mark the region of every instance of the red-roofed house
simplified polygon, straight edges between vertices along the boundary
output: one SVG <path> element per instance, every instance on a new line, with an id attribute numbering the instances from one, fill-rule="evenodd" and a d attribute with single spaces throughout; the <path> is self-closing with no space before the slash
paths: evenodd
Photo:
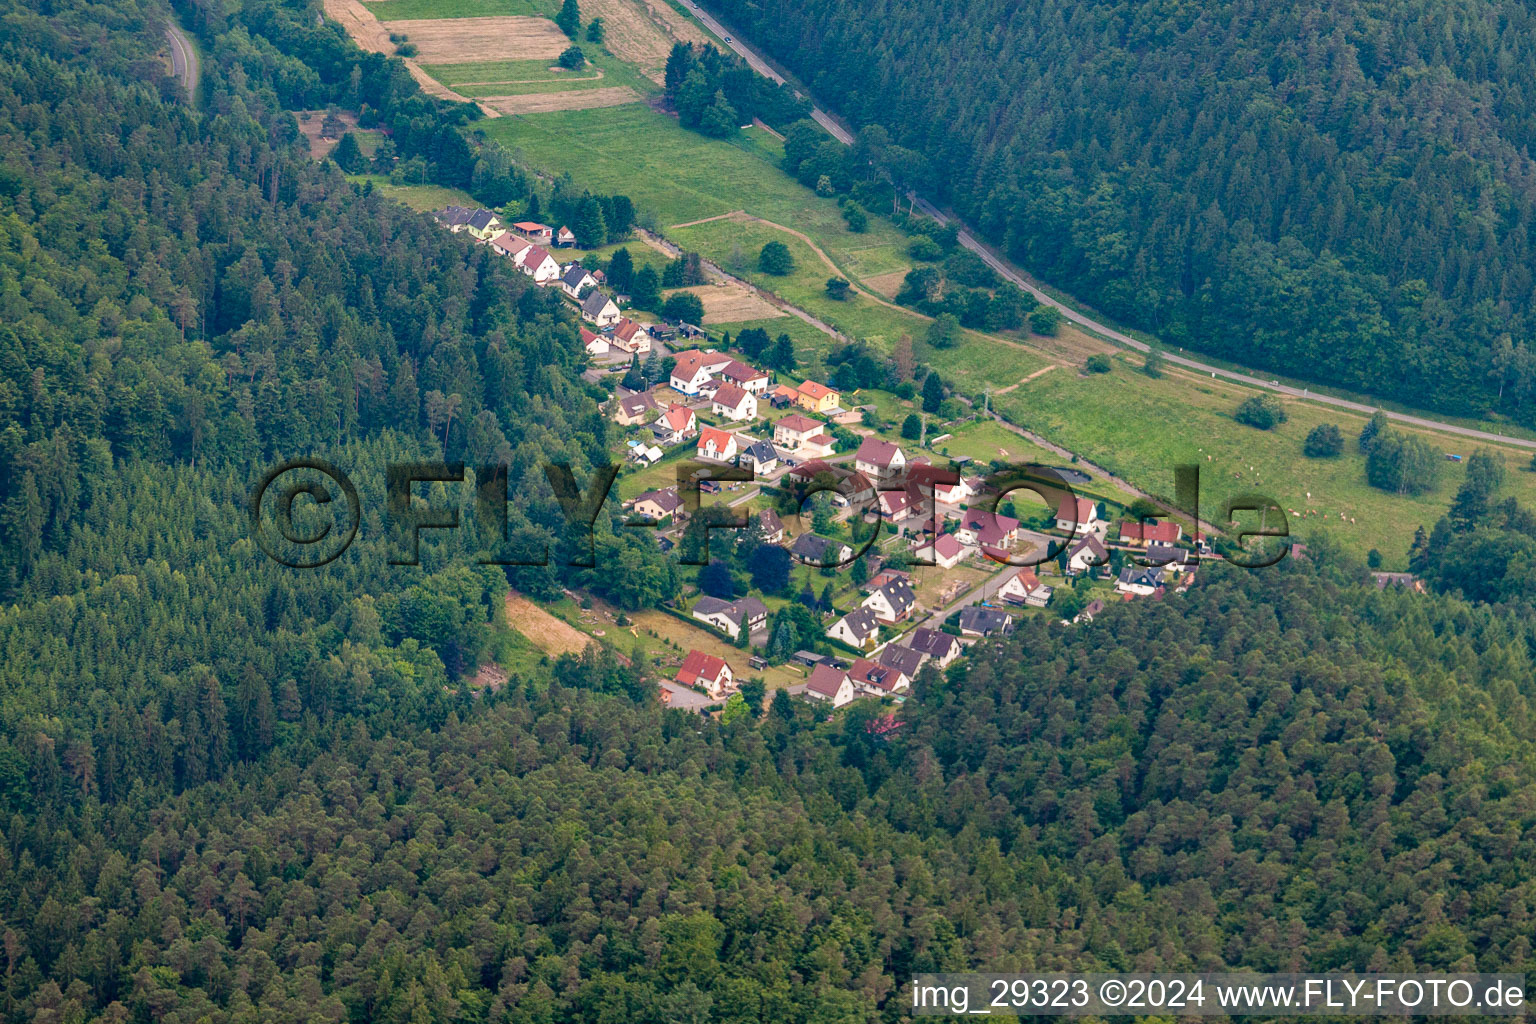
<path id="1" fill-rule="evenodd" d="M 1102 534 L 1107 528 L 1107 522 L 1100 516 L 1098 503 L 1089 498 L 1075 497 L 1075 511 L 1064 502 L 1058 509 L 1055 524 L 1057 528 L 1078 535 L 1089 533 Z"/>
<path id="2" fill-rule="evenodd" d="M 755 395 L 762 395 L 766 393 L 769 385 L 769 378 L 767 374 L 749 365 L 733 359 L 718 372 L 726 380 Z"/>
<path id="3" fill-rule="evenodd" d="M 906 466 L 906 459 L 900 447 L 891 442 L 872 437 L 865 437 L 855 455 L 855 469 L 875 480 L 882 481 L 892 478 L 901 472 Z"/>
<path id="4" fill-rule="evenodd" d="M 706 654 L 697 650 L 690 650 L 675 677 L 675 681 L 685 686 L 701 685 L 712 697 L 719 697 L 734 685 L 733 672 L 724 659 Z"/>
<path id="5" fill-rule="evenodd" d="M 1043 584 L 1031 568 L 1022 568 L 1009 577 L 997 591 L 996 595 L 1009 603 L 1026 605 L 1034 607 L 1045 607 L 1054 592 L 1052 588 Z"/>
<path id="6" fill-rule="evenodd" d="M 979 508 L 970 508 L 965 511 L 956 534 L 961 543 L 999 549 L 1009 548 L 1017 541 L 1019 520 Z"/>
<path id="7" fill-rule="evenodd" d="M 910 493 L 904 490 L 881 490 L 878 496 L 880 511 L 881 515 L 889 522 L 900 522 L 908 518 L 913 513 L 913 501 Z"/>
<path id="8" fill-rule="evenodd" d="M 595 357 L 599 357 L 607 355 L 610 349 L 608 339 L 581 326 L 580 335 L 582 344 L 588 354 Z"/>
<path id="9" fill-rule="evenodd" d="M 834 708 L 842 707 L 855 699 L 854 687 L 847 673 L 834 667 L 825 661 L 814 667 L 804 691 L 804 696 L 808 699 L 830 702 Z"/>
<path id="10" fill-rule="evenodd" d="M 722 353 L 708 353 L 697 350 L 676 353 L 674 367 L 670 377 L 670 386 L 681 393 L 689 395 L 699 394 L 705 384 L 709 382 L 716 373 L 733 361 L 731 357 Z"/>
<path id="11" fill-rule="evenodd" d="M 651 351 L 652 339 L 645 327 L 626 317 L 618 322 L 612 333 L 612 345 L 629 353 L 647 354 Z"/>
<path id="12" fill-rule="evenodd" d="M 909 678 L 897 668 L 888 666 L 863 658 L 858 658 L 848 671 L 848 676 L 856 690 L 875 696 L 888 696 L 907 689 L 910 683 Z"/>
<path id="13" fill-rule="evenodd" d="M 660 430 L 652 429 L 659 441 L 665 444 L 678 444 L 697 430 L 697 417 L 693 410 L 685 406 L 673 403 L 656 421 L 656 425 Z"/>
<path id="14" fill-rule="evenodd" d="M 1176 521 L 1165 519 L 1158 519 L 1144 522 L 1133 522 L 1127 521 L 1119 523 L 1119 542 L 1140 548 L 1144 548 L 1153 545 L 1174 545 L 1182 538 L 1182 526 Z"/>
<path id="15" fill-rule="evenodd" d="M 553 243 L 559 247 L 569 247 L 574 245 L 576 241 L 576 237 L 572 231 L 567 226 L 563 226 L 553 235 Z"/>
<path id="16" fill-rule="evenodd" d="M 913 552 L 919 563 L 930 563 L 946 569 L 953 568 L 965 557 L 967 550 L 954 534 L 945 534 L 939 536 L 936 541 L 919 542 Z"/>
<path id="17" fill-rule="evenodd" d="M 698 457 L 709 461 L 728 462 L 737 455 L 737 447 L 735 435 L 725 431 L 706 426 L 701 430 L 697 448 Z"/>
<path id="18" fill-rule="evenodd" d="M 758 415 L 757 398 L 752 394 L 733 384 L 724 384 L 716 391 L 712 399 L 712 408 L 715 413 L 733 421 L 754 420 Z"/>
<path id="19" fill-rule="evenodd" d="M 828 412 L 838 407 L 840 396 L 838 392 L 816 381 L 808 380 L 798 386 L 796 401 L 799 406 L 811 412 L 820 413 Z"/>
<path id="20" fill-rule="evenodd" d="M 509 232 L 503 232 L 488 243 L 492 250 L 514 260 L 531 247 L 531 243 Z"/>
<path id="21" fill-rule="evenodd" d="M 538 245 L 532 245 L 517 258 L 517 266 L 538 284 L 544 284 L 558 279 L 561 274 L 559 265 L 552 255 Z"/>

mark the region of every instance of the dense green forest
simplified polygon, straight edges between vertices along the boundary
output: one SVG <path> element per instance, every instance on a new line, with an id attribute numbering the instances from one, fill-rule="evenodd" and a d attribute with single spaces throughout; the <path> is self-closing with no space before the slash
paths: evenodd
<path id="1" fill-rule="evenodd" d="M 1219 568 L 1191 594 L 1110 610 L 1088 629 L 1034 621 L 942 675 L 925 669 L 895 731 L 870 729 L 870 704 L 827 722 L 781 693 L 755 714 L 722 724 L 658 707 L 639 653 L 604 648 L 528 668 L 495 693 L 462 682 L 498 646 L 506 571 L 477 561 L 497 544 L 467 513 L 459 534 L 424 538 L 422 567 L 390 566 L 382 475 L 387 462 L 442 457 L 509 464 L 513 545 L 572 549 L 540 462 L 562 460 L 583 478 L 608 443 L 570 313 L 478 248 L 310 160 L 285 105 L 368 104 L 409 154 L 488 186 L 501 158 L 476 146 L 462 109 L 422 98 L 397 63 L 362 55 L 300 5 L 260 2 L 196 18 L 206 50 L 200 103 L 185 103 L 159 55 L 167 12 L 154 1 L 0 3 L 0 748 L 0 1018 L 13 1021 L 442 1021 L 845 1024 L 902 1018 L 901 990 L 914 970 L 998 968 L 1517 968 L 1531 957 L 1536 760 L 1530 738 L 1536 619 L 1525 610 L 1339 584 L 1359 574 L 1318 544 L 1314 564 L 1251 573 Z M 285 570 L 258 552 L 244 518 L 249 487 L 275 459 L 309 453 L 345 466 L 365 496 L 359 542 L 323 570 Z M 513 568 L 509 582 L 541 598 L 574 584 L 641 604 L 672 595 L 678 579 L 651 539 L 598 522 L 598 569 Z M 1478 459 L 1443 540 L 1528 526 Z"/>
<path id="2" fill-rule="evenodd" d="M 942 199 L 1038 276 L 1173 344 L 1455 413 L 1501 412 L 1536 423 L 1536 351 L 1532 350 L 1536 208 L 1536 114 L 1536 23 L 1528 6 L 1509 0 L 1255 4 L 968 0 L 964 3 L 869 0 L 713 0 L 710 4 L 807 82 L 822 102 L 857 126 L 882 125 L 898 148 L 888 166 L 898 182 Z"/>

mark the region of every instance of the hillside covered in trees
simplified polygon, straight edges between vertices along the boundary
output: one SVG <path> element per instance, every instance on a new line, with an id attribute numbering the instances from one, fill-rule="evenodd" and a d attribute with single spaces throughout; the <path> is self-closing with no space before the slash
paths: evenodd
<path id="1" fill-rule="evenodd" d="M 1532 350 L 1536 213 L 1536 114 L 1536 22 L 1527 6 L 1506 0 L 1257 4 L 1216 0 L 1194 4 L 980 0 L 889 3 L 882 0 L 708 0 L 717 10 L 806 81 L 822 102 L 857 126 L 882 125 L 897 149 L 889 168 L 898 181 L 945 201 L 1038 276 L 1173 344 L 1459 414 L 1498 411 L 1536 423 L 1536 351 Z"/>

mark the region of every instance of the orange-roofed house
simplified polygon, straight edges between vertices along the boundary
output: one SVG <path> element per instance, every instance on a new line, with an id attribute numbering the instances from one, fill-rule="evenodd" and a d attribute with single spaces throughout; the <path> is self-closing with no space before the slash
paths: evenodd
<path id="1" fill-rule="evenodd" d="M 611 344 L 626 352 L 644 355 L 650 352 L 652 347 L 652 339 L 645 327 L 626 317 L 620 320 L 613 330 L 611 336 Z"/>
<path id="2" fill-rule="evenodd" d="M 708 461 L 728 462 L 736 457 L 737 447 L 735 435 L 723 430 L 711 427 L 705 427 L 701 430 L 697 448 L 697 456 Z"/>

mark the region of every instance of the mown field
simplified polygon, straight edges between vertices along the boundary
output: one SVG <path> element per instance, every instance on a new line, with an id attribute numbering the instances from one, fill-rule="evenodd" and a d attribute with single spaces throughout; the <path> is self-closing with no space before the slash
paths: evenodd
<path id="1" fill-rule="evenodd" d="M 423 65 L 423 69 L 437 81 L 468 98 L 522 95 L 627 86 L 644 95 L 655 91 L 654 85 L 626 63 L 605 52 L 596 43 L 580 42 L 588 63 L 578 71 L 567 71 L 547 60 L 519 60 Z"/>
<path id="2" fill-rule="evenodd" d="M 555 0 L 367 0 L 366 7 L 381 21 L 416 20 L 506 16 L 535 16 L 553 18 L 561 5 Z"/>

